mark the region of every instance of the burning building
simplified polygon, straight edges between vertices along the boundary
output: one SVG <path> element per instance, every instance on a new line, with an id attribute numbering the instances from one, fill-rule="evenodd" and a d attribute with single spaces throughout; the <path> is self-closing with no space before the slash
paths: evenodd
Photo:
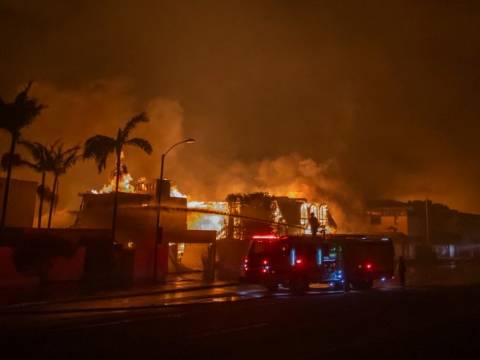
<path id="1" fill-rule="evenodd" d="M 249 194 L 232 194 L 227 197 L 228 211 L 228 220 L 226 234 L 226 238 L 232 240 L 245 240 L 258 233 L 275 233 L 281 235 L 292 235 L 311 234 L 310 225 L 308 219 L 311 212 L 319 219 L 321 232 L 328 233 L 335 232 L 337 226 L 328 211 L 327 204 L 309 203 L 305 198 L 292 198 L 284 196 L 274 196 L 267 193 L 251 193 Z"/>
<path id="2" fill-rule="evenodd" d="M 319 219 L 321 232 L 330 233 L 336 231 L 336 225 L 325 204 L 311 203 L 305 199 L 271 195 L 267 193 L 230 194 L 225 201 L 209 201 L 205 202 L 190 200 L 168 181 L 164 180 L 162 187 L 161 223 L 163 230 L 162 245 L 157 255 L 161 272 L 181 272 L 193 270 L 212 270 L 215 263 L 221 268 L 235 268 L 248 244 L 247 238 L 256 233 L 297 234 L 311 234 L 308 218 L 311 212 Z M 157 205 L 156 184 L 148 181 L 144 178 L 134 181 L 123 163 L 121 168 L 118 204 L 118 216 L 116 240 L 125 247 L 135 249 L 135 276 L 139 279 L 148 279 L 153 273 Z M 81 194 L 82 202 L 74 226 L 78 228 L 111 228 L 114 181 L 112 180 L 100 190 L 93 190 Z M 218 247 L 219 253 L 215 255 Z"/>
<path id="3" fill-rule="evenodd" d="M 173 196 L 175 192 L 170 190 L 170 181 L 164 180 L 162 196 L 161 222 L 163 226 L 162 245 L 157 247 L 158 271 L 159 275 L 169 272 L 183 272 L 191 270 L 210 270 L 207 264 L 213 264 L 214 251 L 216 232 L 212 230 L 203 230 L 187 229 L 187 199 L 183 197 Z M 150 279 L 154 271 L 155 255 L 156 223 L 157 205 L 155 193 L 156 186 L 141 179 L 141 181 L 134 184 L 131 192 L 120 191 L 118 195 L 118 217 L 116 241 L 125 247 L 135 250 L 134 271 L 136 280 L 143 280 Z M 74 226 L 78 228 L 107 228 L 111 227 L 114 192 L 105 191 L 92 191 L 81 194 L 82 200 Z M 202 247 L 196 251 L 199 255 L 197 261 L 190 261 L 182 256 L 189 247 Z"/>

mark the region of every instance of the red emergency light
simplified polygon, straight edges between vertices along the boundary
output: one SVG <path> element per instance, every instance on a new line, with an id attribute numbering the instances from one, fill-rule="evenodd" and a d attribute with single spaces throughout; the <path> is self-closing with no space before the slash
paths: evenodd
<path id="1" fill-rule="evenodd" d="M 373 270 L 373 264 L 371 262 L 367 262 L 363 264 L 364 265 L 360 264 L 358 266 L 358 268 L 361 269 L 363 268 L 364 269 L 367 271 L 369 271 Z"/>
<path id="2" fill-rule="evenodd" d="M 252 238 L 255 240 L 274 240 L 279 239 L 279 236 L 272 234 L 268 234 L 270 235 L 254 235 Z"/>

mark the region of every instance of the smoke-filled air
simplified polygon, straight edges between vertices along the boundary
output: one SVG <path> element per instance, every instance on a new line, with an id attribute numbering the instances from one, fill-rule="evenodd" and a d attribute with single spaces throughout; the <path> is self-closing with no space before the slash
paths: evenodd
<path id="1" fill-rule="evenodd" d="M 125 150 L 124 161 L 132 178 L 159 178 L 161 153 L 171 144 L 190 136 L 196 139 L 195 145 L 180 148 L 168 156 L 165 175 L 191 199 L 221 201 L 230 193 L 259 192 L 305 198 L 328 205 L 341 230 L 354 231 L 357 226 L 355 219 L 366 200 L 392 198 L 401 200 L 429 198 L 465 211 L 480 212 L 477 132 L 473 130 L 478 121 L 478 76 L 473 74 L 480 50 L 478 42 L 469 41 L 475 21 L 461 6 L 452 9 L 424 2 L 409 6 L 398 4 L 385 9 L 372 3 L 344 6 L 334 3 L 258 1 L 254 3 L 209 1 L 207 6 L 187 1 L 180 4 L 143 1 L 126 1 L 120 9 L 115 2 L 83 2 L 76 9 L 54 0 L 25 6 L 23 2 L 5 1 L 0 4 L 0 27 L 6 36 L 2 45 L 0 91 L 5 100 L 10 98 L 30 80 L 35 80 L 30 93 L 47 106 L 35 122 L 23 132 L 24 138 L 50 144 L 61 138 L 67 146 L 81 145 L 94 134 L 116 135 L 117 129 L 134 115 L 145 110 L 150 121 L 137 127 L 136 134 L 150 141 L 154 150 L 150 156 L 132 147 Z M 93 161 L 79 161 L 60 181 L 56 225 L 67 226 L 81 202 L 78 193 L 100 188 L 108 182 L 114 166 L 112 157 L 105 172 L 99 174 Z M 14 177 L 38 181 L 38 175 L 27 169 L 17 169 Z M 0 150 L 7 151 L 7 137 L 2 132 Z M 430 24 L 423 23 L 421 15 L 429 13 Z M 365 17 L 377 19 L 367 23 L 360 20 Z M 458 39 L 471 44 L 461 48 Z M 445 45 L 451 46 L 448 52 L 441 51 Z M 399 19 L 409 18 L 398 27 Z"/>

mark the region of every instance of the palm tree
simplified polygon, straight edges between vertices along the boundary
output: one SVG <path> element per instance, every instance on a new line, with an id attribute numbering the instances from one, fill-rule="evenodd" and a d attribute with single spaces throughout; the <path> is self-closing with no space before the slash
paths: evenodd
<path id="1" fill-rule="evenodd" d="M 20 138 L 22 130 L 31 124 L 44 108 L 45 106 L 41 104 L 34 98 L 27 96 L 32 84 L 31 82 L 19 93 L 18 93 L 13 102 L 6 103 L 1 97 L 0 100 L 0 128 L 8 132 L 11 136 L 11 140 L 9 153 L 10 159 L 14 156 L 17 143 Z M 10 186 L 13 161 L 8 161 L 7 174 L 5 182 L 5 186 L 3 200 L 3 205 L 0 223 L 0 229 L 4 229 L 6 220 L 8 201 L 9 190 Z"/>
<path id="2" fill-rule="evenodd" d="M 90 138 L 85 142 L 83 158 L 88 159 L 93 158 L 97 165 L 99 173 L 105 169 L 107 160 L 110 154 L 114 154 L 116 158 L 115 185 L 112 224 L 112 239 L 115 243 L 115 237 L 117 217 L 118 199 L 118 192 L 119 180 L 121 172 L 121 154 L 124 146 L 131 145 L 138 147 L 148 154 L 152 153 L 152 146 L 147 140 L 140 138 L 129 138 L 131 132 L 140 122 L 148 122 L 148 119 L 143 112 L 129 120 L 123 129 L 118 129 L 116 138 L 101 135 L 97 135 Z"/>
<path id="3" fill-rule="evenodd" d="M 11 163 L 12 168 L 24 165 L 23 160 L 19 154 L 15 153 L 13 155 L 8 152 L 3 154 L 0 163 L 1 161 L 1 167 L 2 171 L 7 172 L 10 165 Z"/>
<path id="4" fill-rule="evenodd" d="M 46 197 L 52 201 L 55 199 L 45 185 L 46 176 L 47 172 L 54 172 L 54 166 L 53 151 L 55 144 L 49 148 L 37 142 L 31 142 L 22 140 L 18 143 L 25 147 L 29 151 L 33 161 L 31 162 L 23 160 L 22 162 L 37 172 L 41 174 L 41 183 L 37 190 L 40 201 L 39 200 L 38 221 L 37 226 L 41 229 L 42 222 L 43 204 Z"/>
<path id="5" fill-rule="evenodd" d="M 66 150 L 63 150 L 63 143 L 59 143 L 58 141 L 50 148 L 50 153 L 52 164 L 52 170 L 54 178 L 53 182 L 52 191 L 52 200 L 50 204 L 50 207 L 47 227 L 50 228 L 52 219 L 53 211 L 57 201 L 58 195 L 59 177 L 63 175 L 75 164 L 79 157 L 78 152 L 80 150 L 80 146 L 75 146 Z"/>

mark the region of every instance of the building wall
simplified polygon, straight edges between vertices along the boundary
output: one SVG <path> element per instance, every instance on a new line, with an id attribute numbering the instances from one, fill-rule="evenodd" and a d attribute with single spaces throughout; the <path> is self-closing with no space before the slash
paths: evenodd
<path id="1" fill-rule="evenodd" d="M 28 181 L 12 179 L 10 185 L 6 224 L 11 227 L 32 227 L 34 221 L 36 200 L 37 183 L 32 181 Z M 0 217 L 3 207 L 3 202 L 5 182 L 5 178 L 0 178 Z"/>
<path id="2" fill-rule="evenodd" d="M 369 232 L 377 234 L 382 234 L 394 232 L 409 235 L 409 219 L 407 211 L 404 209 L 377 209 L 379 210 L 368 211 L 368 226 Z"/>
<path id="3" fill-rule="evenodd" d="M 156 214 L 156 203 L 150 202 L 152 198 L 144 194 L 130 193 L 120 193 L 117 220 L 116 242 L 121 244 L 126 248 L 135 249 L 134 268 L 134 281 L 140 281 L 151 279 L 153 275 L 155 258 Z M 216 239 L 216 231 L 198 230 L 187 230 L 187 199 L 170 197 L 162 200 L 161 223 L 163 229 L 162 244 L 157 247 L 157 272 L 159 277 L 169 272 L 175 272 L 181 270 L 187 270 L 186 267 L 197 269 L 202 262 L 203 251 L 190 251 L 201 247 L 187 245 L 188 251 L 184 262 L 179 263 L 184 266 L 179 270 L 179 265 L 172 262 L 177 258 L 176 251 L 180 243 L 183 249 L 183 244 L 214 243 Z M 113 194 L 84 194 L 83 205 L 79 211 L 75 225 L 76 228 L 103 229 L 111 228 L 112 220 Z M 195 256 L 199 258 L 194 260 Z"/>
<path id="4" fill-rule="evenodd" d="M 393 201 L 384 201 L 370 207 L 367 213 L 370 232 L 395 235 L 404 234 L 405 238 L 398 242 L 398 250 L 408 257 L 413 257 L 416 253 L 425 255 L 425 249 L 430 248 L 438 258 L 466 258 L 480 256 L 480 215 L 463 213 L 438 203 L 415 200 L 404 203 Z M 427 228 L 429 236 L 427 238 Z"/>

